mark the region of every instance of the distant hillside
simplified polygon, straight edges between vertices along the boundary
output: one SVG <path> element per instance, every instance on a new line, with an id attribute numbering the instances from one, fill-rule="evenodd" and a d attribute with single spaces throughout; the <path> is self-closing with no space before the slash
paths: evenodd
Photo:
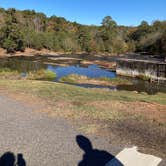
<path id="1" fill-rule="evenodd" d="M 102 21 L 101 26 L 88 26 L 79 24 L 75 22 L 68 22 L 65 18 L 53 16 L 49 17 L 42 13 L 38 13 L 33 10 L 26 10 L 22 11 L 16 10 L 12 8 L 7 10 L 0 8 L 0 47 L 5 49 L 8 51 L 6 52 L 24 51 L 25 48 L 32 48 L 40 50 L 40 49 L 44 48 L 55 51 L 72 52 L 102 53 L 119 54 L 127 52 L 136 51 L 140 51 L 152 53 L 157 54 L 166 54 L 166 21 L 155 21 L 152 25 L 148 25 L 147 21 L 142 21 L 141 25 L 137 27 L 132 27 L 118 26 L 116 22 L 109 16 L 106 16 Z"/>

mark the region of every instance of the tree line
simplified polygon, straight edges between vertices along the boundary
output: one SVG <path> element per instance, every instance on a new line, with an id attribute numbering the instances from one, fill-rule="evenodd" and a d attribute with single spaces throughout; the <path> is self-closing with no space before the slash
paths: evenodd
<path id="1" fill-rule="evenodd" d="M 28 10 L 20 11 L 13 8 L 7 9 L 0 8 L 0 47 L 5 49 L 8 51 L 6 52 L 24 51 L 25 48 L 31 48 L 39 50 L 43 48 L 55 51 L 72 52 L 103 53 L 118 54 L 137 51 L 142 52 L 146 52 L 154 54 L 166 55 L 166 21 L 154 21 L 150 26 L 146 21 L 142 21 L 140 25 L 136 27 L 119 26 L 110 16 L 106 16 L 102 21 L 101 26 L 97 26 L 91 25 L 92 26 L 82 25 L 75 22 L 71 22 L 62 17 L 53 16 L 49 17 L 42 13 L 36 12 L 33 10 Z"/>

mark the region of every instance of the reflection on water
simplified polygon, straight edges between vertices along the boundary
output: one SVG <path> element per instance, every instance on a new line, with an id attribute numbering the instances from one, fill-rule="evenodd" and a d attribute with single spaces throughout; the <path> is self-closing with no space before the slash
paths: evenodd
<path id="1" fill-rule="evenodd" d="M 166 93 L 166 86 L 164 85 L 159 85 L 155 83 L 152 83 L 145 81 L 132 78 L 125 78 L 128 79 L 132 80 L 132 83 L 134 84 L 130 85 L 119 85 L 117 86 L 117 90 L 119 90 L 134 91 L 139 93 L 141 92 L 145 92 L 151 95 L 152 95 L 159 92 Z"/>
<path id="2" fill-rule="evenodd" d="M 12 70 L 17 70 L 18 72 L 25 73 L 31 71 L 36 71 L 42 69 L 46 69 L 47 67 L 48 66 L 42 63 L 40 62 L 42 61 L 37 61 L 33 59 L 28 58 L 30 57 L 25 58 L 27 57 L 23 58 L 19 57 L 13 57 L 11 58 L 0 59 L 0 68 L 10 68 Z"/>
<path id="3" fill-rule="evenodd" d="M 32 71 L 36 71 L 42 69 L 47 69 L 52 71 L 56 73 L 57 77 L 55 81 L 57 81 L 62 77 L 72 74 L 84 75 L 90 78 L 96 78 L 105 77 L 112 78 L 117 77 L 115 72 L 109 71 L 111 70 L 104 69 L 99 66 L 94 64 L 92 65 L 81 64 L 81 60 L 82 56 L 79 57 L 74 55 L 73 57 L 77 59 L 73 59 L 68 56 L 63 56 L 67 59 L 63 59 L 60 56 L 61 60 L 56 57 L 43 56 L 29 57 L 12 57 L 8 58 L 0 59 L 0 68 L 10 68 L 10 69 L 19 71 L 22 75 L 22 76 L 26 75 L 27 72 Z M 107 88 L 113 90 L 124 90 L 142 92 L 146 92 L 150 94 L 153 94 L 159 92 L 165 92 L 166 94 L 166 87 L 164 86 L 159 85 L 155 84 L 151 84 L 147 82 L 136 79 L 123 77 L 119 77 L 122 79 L 130 79 L 133 83 L 133 85 L 127 85 L 109 86 L 96 85 L 88 84 L 73 84 L 75 85 L 88 88 Z M 94 61 L 92 60 L 95 60 L 90 58 L 89 60 Z M 89 57 L 83 57 L 86 59 Z"/>

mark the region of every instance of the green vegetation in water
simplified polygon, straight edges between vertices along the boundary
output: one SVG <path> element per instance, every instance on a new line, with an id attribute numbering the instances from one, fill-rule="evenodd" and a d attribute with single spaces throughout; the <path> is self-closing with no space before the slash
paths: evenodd
<path id="1" fill-rule="evenodd" d="M 56 73 L 49 70 L 47 70 L 41 69 L 43 70 L 39 70 L 35 72 L 29 72 L 27 75 L 27 79 L 32 80 L 38 80 L 53 81 L 56 77 Z"/>
<path id="2" fill-rule="evenodd" d="M 56 74 L 53 72 L 49 70 L 41 69 L 42 70 L 28 72 L 25 77 L 22 77 L 22 76 L 21 72 L 15 71 L 17 70 L 12 70 L 9 68 L 1 68 L 0 71 L 0 78 L 3 79 L 22 79 L 35 80 L 39 80 L 52 81 L 56 78 Z"/>
<path id="3" fill-rule="evenodd" d="M 0 68 L 0 73 L 9 72 L 13 71 L 12 70 L 8 68 Z"/>
<path id="4" fill-rule="evenodd" d="M 20 79 L 21 77 L 20 73 L 19 72 L 15 70 L 11 70 L 10 68 L 0 68 L 0 79 Z"/>
<path id="5" fill-rule="evenodd" d="M 79 83 L 77 82 L 81 79 L 88 79 L 88 77 L 75 74 L 71 74 L 66 76 L 65 76 L 59 79 L 61 80 L 58 81 L 62 82 L 73 83 Z"/>
<path id="6" fill-rule="evenodd" d="M 137 78 L 145 81 L 150 81 L 151 77 L 150 79 L 150 76 L 145 75 L 141 74 L 138 76 L 137 77 Z"/>
<path id="7" fill-rule="evenodd" d="M 130 84 L 131 86 L 132 82 L 126 79 L 118 78 L 120 77 L 112 78 L 105 77 L 95 78 L 90 78 L 86 76 L 74 74 L 70 74 L 70 75 L 63 77 L 60 79 L 60 82 L 75 83 L 79 83 L 79 82 L 83 83 L 84 81 L 91 83 L 93 81 L 95 81 L 95 83 L 101 85 L 99 84 L 103 83 L 103 80 L 107 85 L 107 83 L 113 85 L 128 85 Z"/>
<path id="8" fill-rule="evenodd" d="M 132 82 L 130 80 L 124 79 L 118 77 L 112 78 L 105 77 L 101 77 L 96 80 L 98 80 L 111 82 L 111 83 L 119 85 L 120 84 L 124 85 L 125 84 L 132 84 Z"/>

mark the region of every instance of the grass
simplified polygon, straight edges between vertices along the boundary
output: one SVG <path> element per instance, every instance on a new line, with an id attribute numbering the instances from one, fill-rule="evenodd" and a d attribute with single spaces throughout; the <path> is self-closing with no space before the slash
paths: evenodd
<path id="1" fill-rule="evenodd" d="M 122 85 L 127 84 L 132 84 L 132 82 L 126 79 L 123 79 L 118 77 L 114 78 L 102 77 L 100 78 L 98 78 L 98 80 L 111 82 L 111 83 L 118 84 L 124 84 Z"/>
<path id="2" fill-rule="evenodd" d="M 108 92 L 100 89 L 89 89 L 78 87 L 73 86 L 60 83 L 46 82 L 41 81 L 15 80 L 10 80 L 12 81 L 6 80 L 1 80 L 0 82 L 0 86 L 8 88 L 8 89 L 22 91 L 26 93 L 32 93 L 36 92 L 36 95 L 40 97 L 48 98 L 49 99 L 62 98 L 65 100 L 78 101 L 78 103 L 86 101 L 108 101 L 106 100 L 113 101 L 111 100 L 124 101 L 135 102 L 135 101 L 139 102 L 143 102 L 152 103 L 152 102 L 166 105 L 166 94 L 164 93 L 158 93 L 154 95 L 149 95 L 145 93 L 139 93 L 137 94 L 133 92 L 125 91 Z"/>
<path id="3" fill-rule="evenodd" d="M 148 104 L 149 103 L 154 103 L 162 105 L 166 105 L 166 94 L 160 93 L 154 95 L 150 95 L 143 93 L 137 94 L 133 92 L 123 91 L 109 92 L 104 90 L 98 89 L 89 89 L 68 85 L 61 83 L 56 83 L 44 81 L 26 80 L 0 80 L 0 89 L 7 89 L 15 93 L 21 92 L 25 94 L 34 95 L 40 98 L 45 100 L 43 101 L 48 101 L 53 107 L 54 113 L 58 115 L 58 116 L 69 117 L 74 119 L 78 119 L 82 118 L 89 119 L 89 121 L 93 120 L 112 121 L 118 121 L 123 119 L 127 117 L 136 121 L 144 119 L 144 115 L 136 112 L 130 114 L 128 111 L 134 108 L 129 106 L 132 105 L 132 102 L 139 102 Z M 153 121 L 158 123 L 158 120 L 153 120 Z M 125 106 L 128 102 L 129 104 Z M 164 122 L 159 122 L 160 124 Z M 139 107 L 139 104 L 136 106 Z M 139 108 L 136 109 L 139 110 Z"/>
<path id="4" fill-rule="evenodd" d="M 0 89 L 9 91 L 17 96 L 20 91 L 23 96 L 30 95 L 30 99 L 34 97 L 36 102 L 39 97 L 43 102 L 51 106 L 51 115 L 68 119 L 73 120 L 77 124 L 79 129 L 87 133 L 98 133 L 103 135 L 103 131 L 107 130 L 107 134 L 112 134 L 116 135 L 115 141 L 119 138 L 124 138 L 128 140 L 132 141 L 132 143 L 137 145 L 156 148 L 157 151 L 163 153 L 163 147 L 165 144 L 165 136 L 166 120 L 162 121 L 158 120 L 156 115 L 153 115 L 153 112 L 157 113 L 158 117 L 162 120 L 162 116 L 165 116 L 166 97 L 166 93 L 158 93 L 153 95 L 149 95 L 145 93 L 137 93 L 126 91 L 119 91 L 113 92 L 107 91 L 100 89 L 88 89 L 65 84 L 61 83 L 57 83 L 45 81 L 27 80 L 0 80 Z M 145 110 L 147 114 L 141 113 Z M 22 99 L 25 97 L 21 97 L 21 101 Z"/>
<path id="5" fill-rule="evenodd" d="M 132 83 L 132 82 L 126 79 L 122 79 L 118 77 L 114 78 L 103 77 L 97 78 L 90 78 L 86 76 L 74 74 L 72 74 L 61 78 L 60 80 L 61 82 L 76 83 L 81 83 L 79 82 L 84 83 L 84 82 L 88 83 L 86 82 L 92 83 L 92 81 L 95 81 L 95 84 L 99 84 L 97 85 L 103 84 L 103 80 L 104 81 L 106 85 L 131 85 Z"/>
<path id="6" fill-rule="evenodd" d="M 22 73 L 15 70 L 12 70 L 8 68 L 1 68 L 0 71 L 0 78 L 3 79 L 10 79 L 14 80 L 19 79 L 36 80 L 42 80 L 51 81 L 55 79 L 56 78 L 56 74 L 54 72 L 47 70 L 43 69 L 36 71 L 31 71 L 26 74 L 24 78 L 22 75 Z"/>
<path id="7" fill-rule="evenodd" d="M 150 76 L 145 75 L 141 74 L 137 76 L 137 78 L 145 81 L 150 81 L 151 77 L 150 79 Z"/>
<path id="8" fill-rule="evenodd" d="M 39 80 L 52 81 L 56 78 L 56 74 L 53 72 L 49 70 L 42 69 L 40 70 L 39 70 L 35 72 L 29 72 L 27 75 L 27 79 L 32 80 Z"/>
<path id="9" fill-rule="evenodd" d="M 18 71 L 9 69 L 10 68 L 1 68 L 0 71 L 0 79 L 20 79 L 21 77 L 20 73 Z"/>
<path id="10" fill-rule="evenodd" d="M 60 82 L 64 82 L 73 83 L 77 83 L 77 80 L 80 79 L 80 76 L 76 74 L 72 74 L 65 76 L 61 78 L 60 77 Z"/>

